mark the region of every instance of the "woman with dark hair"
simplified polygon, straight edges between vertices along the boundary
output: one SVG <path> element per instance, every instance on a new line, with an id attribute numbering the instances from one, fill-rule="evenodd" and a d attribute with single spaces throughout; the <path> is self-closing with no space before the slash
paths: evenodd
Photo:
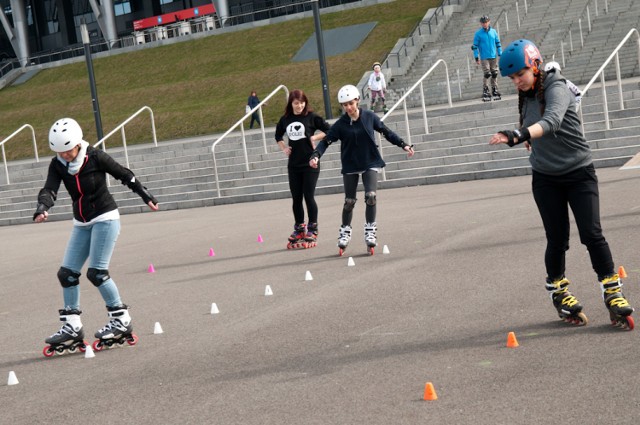
<path id="1" fill-rule="evenodd" d="M 583 307 L 567 288 L 570 283 L 565 276 L 565 254 L 569 247 L 570 224 L 569 207 L 572 211 L 578 228 L 581 242 L 587 247 L 592 265 L 598 279 L 604 302 L 609 311 L 612 323 L 627 329 L 634 329 L 634 322 L 631 314 L 634 310 L 622 293 L 620 277 L 614 270 L 614 263 L 609 246 L 603 235 L 600 220 L 600 214 L 598 182 L 590 149 L 581 130 L 575 97 L 566 84 L 566 79 L 558 72 L 545 72 L 542 66 L 542 57 L 537 47 L 530 41 L 521 39 L 513 42 L 505 49 L 499 63 L 501 75 L 509 77 L 518 91 L 519 101 L 520 129 L 500 131 L 491 137 L 489 144 L 505 143 L 511 146 L 522 143 L 531 151 L 532 183 L 533 196 L 542 219 L 547 241 L 545 263 L 547 275 L 545 287 L 561 319 L 574 324 L 585 325 L 588 319 L 582 311 Z"/>
<path id="2" fill-rule="evenodd" d="M 318 231 L 318 209 L 315 199 L 315 190 L 320 170 L 310 166 L 308 160 L 315 147 L 316 142 L 323 139 L 330 126 L 323 118 L 315 113 L 309 105 L 307 97 L 302 90 L 293 90 L 289 95 L 285 110 L 276 127 L 275 134 L 275 139 L 281 149 L 288 158 L 288 167 L 289 185 L 293 200 L 294 230 L 288 240 L 287 249 L 316 247 Z M 303 200 L 306 205 L 308 216 L 308 225 L 304 223 L 305 214 Z M 289 143 L 287 144 L 283 141 L 286 134 Z"/>

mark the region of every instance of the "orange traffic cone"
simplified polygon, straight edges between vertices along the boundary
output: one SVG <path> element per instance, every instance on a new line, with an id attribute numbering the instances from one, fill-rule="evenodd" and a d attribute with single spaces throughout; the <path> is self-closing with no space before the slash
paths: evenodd
<path id="1" fill-rule="evenodd" d="M 509 332 L 507 340 L 507 347 L 510 348 L 517 348 L 519 345 L 514 332 Z"/>
<path id="2" fill-rule="evenodd" d="M 628 277 L 628 276 L 624 267 L 620 265 L 618 273 L 619 277 L 619 278 L 623 279 Z"/>
<path id="3" fill-rule="evenodd" d="M 431 382 L 427 382 L 425 386 L 424 395 L 424 400 L 429 401 L 433 401 L 438 399 L 437 395 L 433 385 Z"/>

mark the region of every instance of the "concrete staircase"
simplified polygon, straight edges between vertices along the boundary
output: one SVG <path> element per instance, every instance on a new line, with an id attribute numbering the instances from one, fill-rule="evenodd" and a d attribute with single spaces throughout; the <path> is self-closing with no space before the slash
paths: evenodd
<path id="1" fill-rule="evenodd" d="M 487 13 L 492 19 L 492 26 L 498 25 L 503 48 L 515 39 L 524 38 L 534 41 L 547 61 L 553 58 L 562 63 L 560 45 L 564 40 L 565 60 L 564 75 L 577 84 L 584 85 L 591 78 L 611 52 L 631 28 L 638 28 L 640 24 L 640 15 L 635 11 L 639 5 L 637 0 L 619 0 L 608 2 L 608 14 L 604 9 L 604 1 L 598 2 L 598 14 L 596 15 L 594 0 L 559 0 L 552 2 L 538 2 L 529 0 L 526 14 L 523 2 L 519 1 L 520 28 L 518 24 L 515 2 L 487 1 L 470 1 L 462 12 L 453 13 L 438 38 L 426 43 L 407 74 L 403 76 L 394 76 L 389 88 L 388 98 L 392 102 L 398 99 L 440 58 L 447 62 L 453 98 L 459 100 L 480 99 L 482 91 L 482 71 L 474 64 L 471 48 L 474 33 L 480 28 L 478 18 Z M 439 67 L 425 81 L 426 103 L 430 105 L 444 103 L 447 98 L 444 67 Z M 628 48 L 621 52 L 620 61 L 623 77 L 637 76 L 639 72 L 635 39 L 627 44 Z M 514 94 L 515 90 L 507 79 L 499 77 L 500 90 L 503 95 Z M 419 92 L 409 95 L 407 102 L 410 108 L 420 104 Z M 578 21 L 581 17 L 585 44 L 581 48 Z M 609 81 L 615 74 L 615 66 L 609 66 L 605 75 Z M 593 28 L 589 34 L 586 18 L 588 6 Z M 569 53 L 569 31 L 572 37 L 574 50 Z M 508 19 L 508 31 L 504 16 L 505 12 Z"/>
<path id="2" fill-rule="evenodd" d="M 129 158 L 132 169 L 159 200 L 162 210 L 179 209 L 289 197 L 286 159 L 273 141 L 273 129 L 267 129 L 268 152 L 264 153 L 261 136 L 257 131 L 248 133 L 249 172 L 245 168 L 240 138 L 236 135 L 222 142 L 217 148 L 216 158 L 220 180 L 221 196 L 217 195 L 210 147 L 216 136 L 161 142 L 158 147 L 143 145 L 130 147 Z M 511 95 L 502 101 L 485 104 L 479 101 L 456 102 L 453 108 L 434 106 L 428 111 L 429 133 L 425 134 L 421 111 L 413 110 L 409 112 L 411 140 L 417 151 L 413 159 L 407 160 L 404 152 L 383 140 L 382 151 L 387 164 L 385 181 L 380 180 L 380 188 L 398 187 L 520 175 L 530 173 L 526 149 L 488 146 L 488 138 L 497 130 L 514 128 L 517 122 L 517 99 Z M 625 81 L 624 92 L 625 110 L 618 110 L 617 90 L 613 87 L 608 90 L 611 130 L 605 130 L 599 89 L 594 91 L 583 100 L 585 130 L 598 167 L 619 166 L 640 150 L 640 119 L 640 83 L 635 79 Z M 44 183 L 50 157 L 38 163 L 31 161 L 17 161 L 9 164 L 11 184 L 0 184 L 0 225 L 30 223 L 35 209 L 37 193 Z M 340 172 L 339 146 L 331 146 L 322 159 L 322 170 L 317 194 L 338 193 L 342 191 L 342 178 Z M 123 214 L 149 211 L 138 196 L 111 178 L 111 189 Z M 70 219 L 71 215 L 70 199 L 65 189 L 61 187 L 56 205 L 51 211 L 50 220 Z M 386 123 L 408 141 L 402 113 L 387 118 Z M 120 162 L 124 164 L 124 153 L 115 147 L 108 152 Z"/>

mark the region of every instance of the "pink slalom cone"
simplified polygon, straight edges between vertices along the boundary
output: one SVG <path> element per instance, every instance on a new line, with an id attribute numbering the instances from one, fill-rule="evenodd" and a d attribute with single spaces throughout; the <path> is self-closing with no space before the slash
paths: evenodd
<path id="1" fill-rule="evenodd" d="M 214 249 L 212 248 L 210 248 L 209 252 L 209 256 L 212 257 L 216 256 L 215 255 Z"/>
<path id="2" fill-rule="evenodd" d="M 148 271 L 150 273 L 155 273 L 155 269 L 153 265 L 154 264 L 149 264 Z"/>
<path id="3" fill-rule="evenodd" d="M 259 234 L 257 240 L 257 242 L 262 243 L 264 241 L 261 235 L 262 234 Z"/>

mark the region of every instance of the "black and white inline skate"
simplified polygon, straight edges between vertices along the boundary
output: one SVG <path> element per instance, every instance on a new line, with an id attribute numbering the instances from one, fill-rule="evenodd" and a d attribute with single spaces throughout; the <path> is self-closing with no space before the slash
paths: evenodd
<path id="1" fill-rule="evenodd" d="M 612 325 L 620 327 L 623 329 L 632 330 L 634 329 L 634 320 L 631 315 L 634 310 L 630 305 L 628 301 L 621 292 L 622 283 L 618 274 L 615 274 L 600 281 L 603 299 L 610 314 L 610 318 Z"/>
<path id="2" fill-rule="evenodd" d="M 493 101 L 497 101 L 501 100 L 501 95 L 497 88 L 498 87 L 493 87 L 492 90 L 492 99 Z"/>
<path id="3" fill-rule="evenodd" d="M 370 255 L 374 255 L 374 249 L 377 245 L 376 233 L 377 231 L 377 225 L 375 221 L 370 223 L 365 223 L 364 228 L 364 237 L 368 252 Z"/>
<path id="4" fill-rule="evenodd" d="M 306 240 L 307 232 L 307 226 L 303 223 L 299 224 L 295 224 L 293 233 L 289 236 L 287 245 L 287 249 L 294 249 L 307 248 L 308 244 Z"/>
<path id="5" fill-rule="evenodd" d="M 352 229 L 350 225 L 341 225 L 339 232 L 338 244 L 337 245 L 339 249 L 339 254 L 341 257 L 344 253 L 351 239 L 351 235 Z"/>
<path id="6" fill-rule="evenodd" d="M 317 223 L 309 223 L 307 227 L 305 239 L 307 246 L 307 248 L 311 248 L 317 246 L 318 228 L 318 227 Z"/>
<path id="7" fill-rule="evenodd" d="M 76 309 L 63 309 L 59 311 L 60 319 L 64 324 L 59 331 L 45 339 L 45 343 L 50 344 L 44 347 L 43 352 L 44 356 L 51 357 L 55 354 L 61 355 L 66 352 L 71 353 L 75 353 L 76 351 L 85 352 L 88 343 L 84 341 L 84 332 L 80 317 L 81 311 Z"/>
<path id="8" fill-rule="evenodd" d="M 579 303 L 578 299 L 567 290 L 567 286 L 570 284 L 569 280 L 564 277 L 553 281 L 547 278 L 546 288 L 553 302 L 554 307 L 556 308 L 559 316 L 563 321 L 580 326 L 585 326 L 588 322 L 587 316 L 582 312 L 583 306 Z"/>
<path id="9" fill-rule="evenodd" d="M 483 102 L 490 102 L 492 98 L 491 95 L 488 85 L 483 87 L 483 91 L 482 98 Z"/>
<path id="10" fill-rule="evenodd" d="M 95 333 L 95 337 L 99 338 L 93 342 L 92 346 L 95 351 L 100 351 L 105 348 L 110 348 L 115 345 L 121 346 L 126 343 L 132 346 L 138 342 L 138 337 L 132 333 L 133 328 L 131 322 L 131 318 L 128 312 L 128 306 L 125 305 L 117 307 L 107 307 L 108 315 L 110 320 L 106 325 Z"/>

